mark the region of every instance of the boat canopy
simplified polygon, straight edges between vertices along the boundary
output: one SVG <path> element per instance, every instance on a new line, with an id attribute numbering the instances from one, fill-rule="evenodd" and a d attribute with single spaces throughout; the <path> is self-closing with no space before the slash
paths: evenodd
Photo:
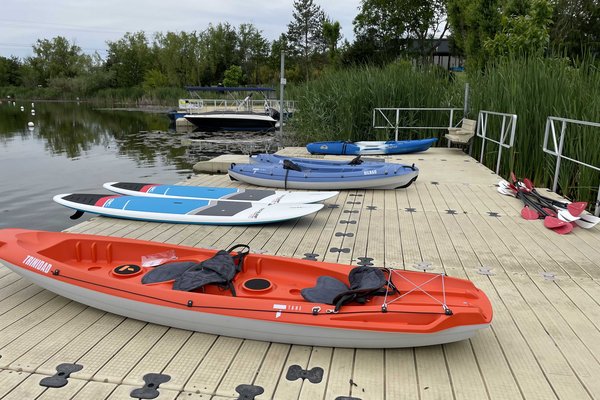
<path id="1" fill-rule="evenodd" d="M 198 91 L 204 91 L 209 92 L 207 91 L 218 92 L 234 92 L 232 91 L 242 92 L 246 91 L 251 92 L 272 92 L 276 90 L 272 88 L 262 87 L 238 87 L 206 86 L 208 87 L 200 86 L 185 86 L 185 89 L 191 92 Z"/>

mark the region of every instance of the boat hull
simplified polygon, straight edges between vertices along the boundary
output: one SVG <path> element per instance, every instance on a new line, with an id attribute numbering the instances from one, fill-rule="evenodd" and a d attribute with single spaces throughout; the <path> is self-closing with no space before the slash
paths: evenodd
<path id="1" fill-rule="evenodd" d="M 347 155 L 376 155 L 399 154 L 406 154 L 427 151 L 437 140 L 437 138 L 429 138 L 429 139 L 398 141 L 370 141 L 348 142 L 340 141 L 318 142 L 309 143 L 306 147 L 308 151 L 312 154 Z"/>
<path id="2" fill-rule="evenodd" d="M 314 346 L 361 348 L 394 348 L 428 346 L 464 340 L 474 336 L 478 330 L 485 328 L 490 324 L 462 326 L 431 334 L 412 334 L 326 328 L 240 318 L 193 311 L 174 309 L 170 307 L 152 305 L 142 301 L 135 301 L 90 290 L 42 276 L 6 262 L 7 267 L 31 282 L 45 289 L 67 298 L 98 309 L 131 318 L 176 328 L 218 335 L 222 335 L 254 340 Z"/>
<path id="3" fill-rule="evenodd" d="M 281 165 L 269 164 L 244 164 L 232 165 L 229 171 L 230 178 L 243 182 L 259 186 L 295 189 L 321 190 L 376 189 L 395 189 L 408 187 L 417 179 L 419 171 L 416 167 L 412 167 L 390 163 L 382 166 L 364 167 L 356 167 L 337 169 L 333 167 L 326 167 L 306 168 L 301 171 L 289 170 L 286 177 L 286 172 Z"/>
<path id="4" fill-rule="evenodd" d="M 232 130 L 265 131 L 275 129 L 277 121 L 268 115 L 252 113 L 231 113 L 207 112 L 209 113 L 190 114 L 186 114 L 185 118 L 197 128 L 201 130 Z"/>
<path id="5" fill-rule="evenodd" d="M 174 277 L 146 281 L 148 271 L 154 273 L 153 267 L 143 264 L 149 259 L 156 261 L 155 265 L 172 262 L 186 262 L 195 265 L 214 256 L 216 251 L 147 241 L 91 235 L 10 229 L 0 230 L 0 257 L 11 270 L 38 285 L 65 297 L 102 310 L 141 320 L 184 329 L 243 338 L 306 345 L 379 348 L 384 347 L 407 347 L 439 344 L 465 339 L 491 323 L 492 309 L 486 295 L 466 280 L 415 271 L 388 270 L 387 274 L 399 291 L 373 297 L 366 304 L 350 303 L 333 312 L 333 306 L 307 301 L 301 294 L 302 288 L 310 288 L 323 276 L 347 282 L 352 266 L 249 253 L 231 283 L 236 295 L 215 285 L 208 285 L 197 291 L 174 290 Z M 256 286 L 257 280 L 268 285 Z"/>

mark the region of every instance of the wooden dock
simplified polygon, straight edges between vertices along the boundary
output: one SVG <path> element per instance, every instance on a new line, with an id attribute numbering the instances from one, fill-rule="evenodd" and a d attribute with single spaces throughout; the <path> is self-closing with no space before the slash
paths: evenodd
<path id="1" fill-rule="evenodd" d="M 76 226 L 69 231 L 142 239 L 202 247 L 225 248 L 235 243 L 248 243 L 255 252 L 354 264 L 368 257 L 374 265 L 412 268 L 431 264 L 432 271 L 469 279 L 486 292 L 494 306 L 494 324 L 470 340 L 452 344 L 412 349 L 354 349 L 311 347 L 261 342 L 178 330 L 117 316 L 81 305 L 28 283 L 4 267 L 0 267 L 0 399 L 130 399 L 131 390 L 142 387 L 146 373 L 168 374 L 172 379 L 160 385 L 158 399 L 251 399 L 236 392 L 239 385 L 256 385 L 265 391 L 254 399 L 360 399 L 364 400 L 461 399 L 600 399 L 600 229 L 578 230 L 562 237 L 543 227 L 540 221 L 524 221 L 520 216 L 521 201 L 498 194 L 494 185 L 501 178 L 457 149 L 435 148 L 425 153 L 387 158 L 415 164 L 422 170 L 418 181 L 408 189 L 395 191 L 349 190 L 326 202 L 327 206 L 315 215 L 292 222 L 260 227 L 232 227 L 147 223 L 97 217 Z M 60 363 L 76 363 L 83 366 L 61 389 L 39 386 L 40 379 L 55 374 Z M 320 382 L 285 377 L 291 365 L 324 369 Z M 197 175 L 184 183 L 192 185 L 239 185 L 224 175 Z M 304 150 L 290 147 L 281 153 L 305 156 Z"/>

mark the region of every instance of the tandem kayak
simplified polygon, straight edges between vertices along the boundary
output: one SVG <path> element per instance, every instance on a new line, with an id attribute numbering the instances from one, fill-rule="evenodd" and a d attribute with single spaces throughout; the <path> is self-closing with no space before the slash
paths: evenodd
<path id="1" fill-rule="evenodd" d="M 73 194 L 61 194 L 54 196 L 53 200 L 62 205 L 78 211 L 72 218 L 75 219 L 87 212 L 109 217 L 158 222 L 201 224 L 224 225 L 248 225 L 274 223 L 302 217 L 318 211 L 325 205 L 321 204 L 270 204 L 245 201 L 199 200 L 172 198 L 163 198 L 136 196 L 126 196 L 99 194 L 88 194 L 77 193 Z"/>
<path id="2" fill-rule="evenodd" d="M 326 200 L 337 195 L 339 193 L 334 191 L 326 192 L 297 192 L 236 188 L 212 187 L 173 185 L 168 185 L 144 183 L 122 182 L 108 182 L 103 185 L 104 188 L 113 192 L 125 195 L 167 198 L 204 199 L 235 201 L 256 202 L 271 204 L 299 204 L 314 203 Z"/>
<path id="3" fill-rule="evenodd" d="M 351 266 L 250 253 L 247 246 L 218 251 L 129 239 L 91 235 L 3 228 L 0 232 L 0 257 L 11 270 L 37 285 L 67 298 L 101 310 L 144 321 L 182 329 L 249 339 L 312 346 L 331 346 L 357 348 L 389 348 L 434 345 L 467 339 L 490 325 L 493 313 L 491 304 L 485 293 L 466 280 L 431 273 Z"/>
<path id="4" fill-rule="evenodd" d="M 254 163 L 250 164 L 232 164 L 229 170 L 229 174 L 232 179 L 259 186 L 283 188 L 317 190 L 364 189 L 393 189 L 409 187 L 417 178 L 419 171 L 416 166 L 391 163 L 358 165 L 326 166 L 299 164 L 286 160 L 281 164 Z"/>
<path id="5" fill-rule="evenodd" d="M 428 138 L 428 139 L 397 141 L 360 141 L 356 142 L 340 141 L 317 142 L 309 143 L 306 147 L 311 154 L 351 155 L 375 155 L 398 154 L 404 154 L 427 151 L 437 140 L 437 138 Z"/>

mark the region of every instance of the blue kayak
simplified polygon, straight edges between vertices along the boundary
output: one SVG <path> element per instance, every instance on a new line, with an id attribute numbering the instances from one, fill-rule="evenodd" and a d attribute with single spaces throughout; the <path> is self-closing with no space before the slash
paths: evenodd
<path id="1" fill-rule="evenodd" d="M 398 154 L 405 154 L 425 151 L 431 147 L 437 140 L 437 138 L 427 138 L 429 139 L 397 141 L 361 141 L 357 142 L 337 141 L 317 142 L 309 143 L 306 147 L 311 154 L 351 155 L 375 155 Z"/>
<path id="2" fill-rule="evenodd" d="M 282 164 L 285 159 L 299 164 L 307 164 L 325 167 L 330 166 L 338 167 L 346 165 L 367 165 L 383 164 L 387 161 L 383 159 L 377 158 L 363 158 L 362 156 L 358 156 L 351 160 L 344 161 L 334 160 L 329 160 L 314 158 L 309 158 L 293 157 L 275 154 L 259 154 L 255 155 L 250 155 L 250 163 L 263 163 Z"/>
<path id="3" fill-rule="evenodd" d="M 259 186 L 283 188 L 317 190 L 360 189 L 393 189 L 407 187 L 417 178 L 419 172 L 418 167 L 393 163 L 357 165 L 324 166 L 296 163 L 286 160 L 282 164 L 266 163 L 232 164 L 228 174 L 232 179 Z"/>

